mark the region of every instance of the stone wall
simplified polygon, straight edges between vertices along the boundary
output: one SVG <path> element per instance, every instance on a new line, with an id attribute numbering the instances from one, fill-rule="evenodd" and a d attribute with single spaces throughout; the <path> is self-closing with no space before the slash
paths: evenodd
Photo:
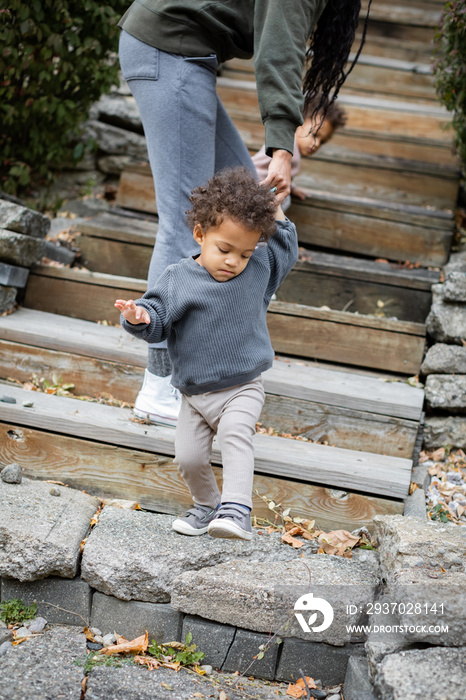
<path id="1" fill-rule="evenodd" d="M 433 304 L 427 320 L 427 331 L 434 343 L 428 350 L 421 369 L 425 381 L 426 401 L 426 418 L 424 436 L 424 448 L 431 449 L 448 445 L 453 448 L 466 448 L 466 250 L 452 254 L 448 263 L 444 268 L 445 278 L 444 284 L 433 285 Z"/>

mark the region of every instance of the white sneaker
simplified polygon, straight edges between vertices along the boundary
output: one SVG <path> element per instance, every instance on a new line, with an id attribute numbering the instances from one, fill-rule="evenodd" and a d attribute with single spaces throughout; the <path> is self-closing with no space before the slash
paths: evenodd
<path id="1" fill-rule="evenodd" d="M 160 377 L 151 373 L 146 368 L 143 385 L 135 401 L 134 414 L 139 418 L 148 420 L 152 423 L 172 426 L 176 426 L 181 404 L 181 397 L 180 393 L 171 383 L 171 375 L 164 377 Z"/>

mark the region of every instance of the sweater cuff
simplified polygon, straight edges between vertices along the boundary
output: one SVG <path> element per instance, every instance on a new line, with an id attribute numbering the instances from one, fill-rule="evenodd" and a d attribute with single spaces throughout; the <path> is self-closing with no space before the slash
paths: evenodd
<path id="1" fill-rule="evenodd" d="M 269 118 L 264 122 L 265 128 L 265 143 L 266 155 L 272 157 L 273 155 L 273 149 L 283 149 L 289 151 L 292 155 L 294 151 L 295 132 L 298 125 L 286 118 Z"/>

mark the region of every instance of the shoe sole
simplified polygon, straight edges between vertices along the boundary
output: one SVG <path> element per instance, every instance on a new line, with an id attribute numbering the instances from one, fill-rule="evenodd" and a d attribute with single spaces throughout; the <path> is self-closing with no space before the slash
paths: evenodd
<path id="1" fill-rule="evenodd" d="M 160 416 L 134 408 L 133 412 L 135 416 L 143 420 L 149 420 L 150 423 L 153 424 L 165 425 L 171 427 L 176 427 L 177 423 L 177 419 L 173 419 L 166 417 Z"/>
<path id="2" fill-rule="evenodd" d="M 216 538 L 239 539 L 250 541 L 253 536 L 253 532 L 248 532 L 231 522 L 229 522 L 223 519 L 218 519 L 211 522 L 207 529 L 209 535 Z"/>
<path id="3" fill-rule="evenodd" d="M 172 524 L 172 529 L 178 533 L 190 536 L 196 536 L 204 534 L 208 531 L 208 525 L 204 528 L 197 529 L 193 528 L 186 523 L 180 520 L 175 520 Z"/>

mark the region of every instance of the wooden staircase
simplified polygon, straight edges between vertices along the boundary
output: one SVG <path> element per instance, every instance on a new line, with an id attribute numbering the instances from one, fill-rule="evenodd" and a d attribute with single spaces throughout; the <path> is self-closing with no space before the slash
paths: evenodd
<path id="1" fill-rule="evenodd" d="M 402 513 L 421 436 L 423 391 L 406 381 L 419 371 L 425 344 L 425 320 L 431 304 L 431 285 L 439 279 L 439 268 L 448 258 L 459 178 L 458 164 L 451 154 L 451 135 L 443 129 L 449 118 L 436 102 L 429 60 L 433 32 L 442 4 L 436 0 L 393 5 L 374 0 L 366 48 L 340 97 L 348 113 L 348 125 L 311 159 L 304 161 L 297 183 L 309 198 L 293 203 L 288 215 L 297 225 L 301 249 L 300 259 L 270 305 L 269 328 L 277 358 L 273 368 L 264 375 L 266 402 L 255 441 L 256 463 L 254 513 L 262 517 L 270 512 L 260 495 L 292 508 L 293 513 L 314 518 L 322 528 L 370 526 L 375 513 Z M 122 332 L 113 302 L 118 296 L 138 298 L 145 290 L 145 278 L 157 230 L 155 195 L 147 163 L 124 171 L 121 175 L 117 208 L 80 224 L 76 241 L 85 269 L 41 265 L 31 272 L 22 309 L 0 319 L 0 378 L 26 382 L 33 374 L 48 378 L 54 372 L 75 385 L 74 393 L 92 401 L 30 392 L 9 383 L 4 389 L 17 403 L 0 403 L 0 462 L 18 461 L 30 476 L 63 481 L 93 493 L 137 500 L 142 507 L 175 514 L 189 504 L 189 496 L 173 462 L 173 430 L 136 422 L 121 402 L 132 403 L 140 387 L 146 360 L 146 345 Z M 263 141 L 252 63 L 237 60 L 226 63 L 218 80 L 218 92 L 251 151 L 257 150 Z M 220 479 L 220 454 L 214 443 L 213 463 Z"/>

